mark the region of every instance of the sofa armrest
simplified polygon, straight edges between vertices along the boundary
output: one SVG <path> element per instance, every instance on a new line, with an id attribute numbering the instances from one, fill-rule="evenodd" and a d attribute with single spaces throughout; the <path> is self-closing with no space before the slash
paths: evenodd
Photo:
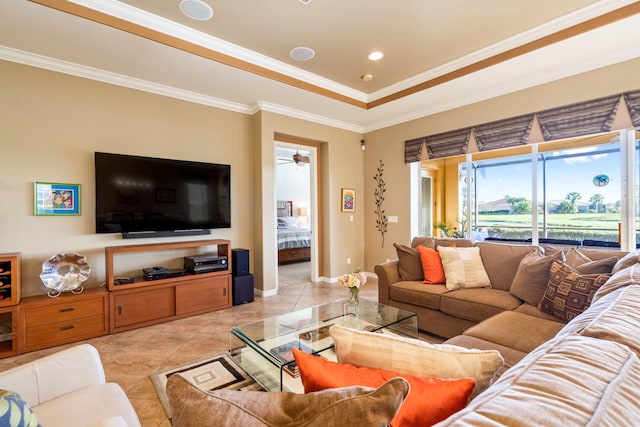
<path id="1" fill-rule="evenodd" d="M 99 354 L 95 348 L 88 344 L 82 344 L 53 354 L 0 373 L 0 388 L 16 391 L 31 406 L 36 406 L 67 393 L 92 385 L 105 383 L 105 375 Z"/>
<path id="2" fill-rule="evenodd" d="M 375 265 L 374 270 L 378 277 L 378 299 L 380 303 L 387 304 L 389 300 L 389 286 L 394 283 L 399 281 L 400 279 L 398 268 L 398 259 Z"/>

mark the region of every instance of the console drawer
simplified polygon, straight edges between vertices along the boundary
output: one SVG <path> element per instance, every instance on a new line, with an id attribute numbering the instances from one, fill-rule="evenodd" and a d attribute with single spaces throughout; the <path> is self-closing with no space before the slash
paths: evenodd
<path id="1" fill-rule="evenodd" d="M 108 309 L 108 293 L 102 288 L 93 288 L 76 295 L 69 293 L 65 293 L 55 299 L 44 295 L 24 298 L 19 306 L 19 346 L 21 353 L 100 336 L 105 335 L 109 332 Z"/>

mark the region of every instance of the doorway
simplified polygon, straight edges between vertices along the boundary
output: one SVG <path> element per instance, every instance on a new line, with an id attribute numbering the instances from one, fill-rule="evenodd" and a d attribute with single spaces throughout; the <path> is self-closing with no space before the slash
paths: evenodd
<path id="1" fill-rule="evenodd" d="M 275 149 L 276 159 L 276 200 L 278 268 L 278 288 L 289 285 L 306 284 L 317 280 L 317 242 L 315 229 L 317 229 L 316 213 L 317 209 L 316 184 L 317 152 L 314 147 L 286 142 L 276 141 Z"/>

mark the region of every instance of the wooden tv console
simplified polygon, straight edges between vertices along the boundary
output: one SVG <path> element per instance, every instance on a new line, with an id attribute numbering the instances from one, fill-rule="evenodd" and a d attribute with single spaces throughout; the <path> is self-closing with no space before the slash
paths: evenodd
<path id="1" fill-rule="evenodd" d="M 229 307 L 231 306 L 231 241 L 217 239 L 183 242 L 105 247 L 106 269 L 106 278 L 110 303 L 109 316 L 110 332 L 114 333 L 177 319 Z M 227 256 L 227 269 L 218 271 L 154 280 L 146 280 L 141 277 L 135 277 L 133 283 L 123 284 L 115 284 L 116 259 L 134 253 L 195 248 L 202 248 L 215 245 L 217 254 Z"/>
<path id="2" fill-rule="evenodd" d="M 106 287 L 86 288 L 83 293 L 75 294 L 65 292 L 57 298 L 39 295 L 20 298 L 20 254 L 0 254 L 0 265 L 3 269 L 5 288 L 11 288 L 10 296 L 0 300 L 0 322 L 10 326 L 11 332 L 0 336 L 9 338 L 0 342 L 0 358 L 137 328 L 230 307 L 232 303 L 231 286 L 231 245 L 229 240 L 214 239 L 184 242 L 105 247 L 106 273 Z M 155 280 L 146 280 L 142 277 L 134 277 L 132 283 L 115 284 L 119 265 L 127 257 L 142 256 L 144 252 L 149 252 L 138 271 L 153 264 L 153 254 L 162 251 L 178 251 L 182 249 L 228 256 L 227 269 L 216 271 Z"/>

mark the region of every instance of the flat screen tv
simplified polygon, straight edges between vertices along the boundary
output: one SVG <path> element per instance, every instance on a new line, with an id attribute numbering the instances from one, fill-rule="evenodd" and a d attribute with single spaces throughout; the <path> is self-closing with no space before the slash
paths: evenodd
<path id="1" fill-rule="evenodd" d="M 180 234 L 209 234 L 212 228 L 231 228 L 230 173 L 230 165 L 176 160 L 96 152 L 95 159 L 96 233 L 122 233 L 125 238 Z"/>

